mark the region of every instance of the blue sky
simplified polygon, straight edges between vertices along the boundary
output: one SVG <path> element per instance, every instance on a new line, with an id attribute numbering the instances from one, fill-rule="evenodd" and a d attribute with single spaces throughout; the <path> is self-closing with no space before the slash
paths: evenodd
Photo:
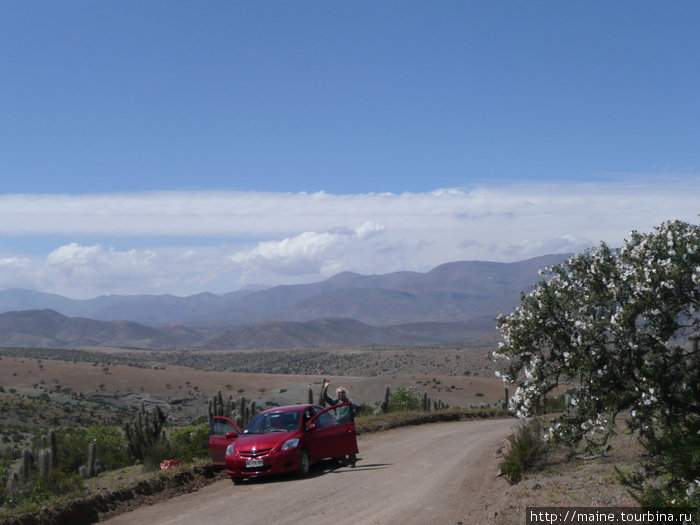
<path id="1" fill-rule="evenodd" d="M 647 231 L 665 219 L 697 220 L 700 183 L 700 41 L 697 37 L 700 9 L 698 2 L 592 1 L 294 2 L 70 1 L 0 3 L 0 288 L 23 287 L 83 298 L 108 293 L 167 293 L 226 292 L 251 283 L 278 284 L 319 280 L 341 270 L 375 273 L 403 270 L 425 271 L 440 263 L 463 259 L 512 261 L 555 251 L 577 251 L 602 240 L 615 245 L 632 229 Z"/>

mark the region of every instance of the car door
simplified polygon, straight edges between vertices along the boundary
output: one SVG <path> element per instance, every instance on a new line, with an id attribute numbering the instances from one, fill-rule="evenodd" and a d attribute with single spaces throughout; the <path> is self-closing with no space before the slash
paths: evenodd
<path id="1" fill-rule="evenodd" d="M 330 407 L 320 411 L 311 419 L 307 425 L 314 424 L 314 430 L 308 433 L 308 442 L 312 461 L 330 457 L 338 457 L 357 453 L 356 433 L 354 422 L 343 423 L 339 423 L 332 412 L 334 407 Z"/>
<path id="2" fill-rule="evenodd" d="M 234 421 L 222 416 L 214 416 L 210 421 L 210 430 L 209 447 L 213 465 L 225 466 L 225 452 L 228 445 L 235 440 L 225 436 L 231 432 L 241 433 L 241 431 Z"/>

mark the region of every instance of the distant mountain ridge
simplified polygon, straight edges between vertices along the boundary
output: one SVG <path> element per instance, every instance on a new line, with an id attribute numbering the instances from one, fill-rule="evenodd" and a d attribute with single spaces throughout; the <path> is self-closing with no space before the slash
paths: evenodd
<path id="1" fill-rule="evenodd" d="M 453 344 L 495 341 L 496 333 L 494 319 L 499 312 L 508 313 L 518 304 L 521 291 L 529 291 L 539 278 L 538 270 L 559 263 L 568 255 L 554 254 L 514 263 L 468 261 L 443 264 L 426 273 L 402 272 L 367 276 L 345 271 L 318 283 L 280 286 L 259 290 L 245 290 L 222 295 L 203 293 L 185 297 L 166 295 L 103 296 L 86 300 L 74 300 L 57 295 L 16 289 L 0 291 L 0 346 L 58 347 L 63 346 L 117 346 L 162 349 L 284 348 L 336 346 Z"/>
<path id="2" fill-rule="evenodd" d="M 520 292 L 529 290 L 538 279 L 538 269 L 560 263 L 567 255 L 553 254 L 513 263 L 466 261 L 443 264 L 426 273 L 402 272 L 368 276 L 344 271 L 324 281 L 307 284 L 277 286 L 257 291 L 247 290 L 224 294 L 202 293 L 185 297 L 169 295 L 113 295 L 84 300 L 74 300 L 59 295 L 15 289 L 0 291 L 0 313 L 28 309 L 50 309 L 67 316 L 106 321 L 132 321 L 148 325 L 179 324 L 195 327 L 213 326 L 238 328 L 265 321 L 290 321 L 303 322 L 323 318 L 353 318 L 370 325 L 384 325 L 428 321 L 461 321 L 512 310 L 518 301 Z"/>
<path id="3" fill-rule="evenodd" d="M 202 334 L 182 326 L 152 327 L 129 321 L 99 321 L 75 317 L 67 317 L 52 310 L 25 310 L 0 314 L 0 346 L 9 347 L 40 347 L 44 348 L 67 347 L 95 347 L 104 346 L 121 347 L 186 349 L 202 339 Z"/>
<path id="4" fill-rule="evenodd" d="M 491 344 L 496 340 L 492 318 L 461 323 L 422 323 L 384 327 L 369 326 L 353 319 L 323 319 L 307 322 L 291 322 L 269 321 L 236 330 L 228 330 L 212 335 L 203 330 L 196 330 L 177 325 L 171 326 L 151 327 L 128 321 L 99 321 L 82 318 L 64 316 L 52 310 L 25 310 L 0 314 L 0 347 L 62 348 L 91 347 L 121 347 L 160 350 L 207 350 L 246 349 L 325 348 L 374 345 L 399 346 L 462 344 L 467 342 L 478 345 Z"/>

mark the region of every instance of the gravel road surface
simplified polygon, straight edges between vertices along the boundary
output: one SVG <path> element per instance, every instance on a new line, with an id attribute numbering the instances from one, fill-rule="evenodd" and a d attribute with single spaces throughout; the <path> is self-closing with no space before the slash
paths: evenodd
<path id="1" fill-rule="evenodd" d="M 421 425 L 362 435 L 358 439 L 359 451 L 357 466 L 336 468 L 325 462 L 314 465 L 308 478 L 281 477 L 248 481 L 235 487 L 229 480 L 213 483 L 194 493 L 184 495 L 125 513 L 103 522 L 112 525 L 146 524 L 151 525 L 219 525 L 236 523 L 281 525 L 285 524 L 312 523 L 334 525 L 383 524 L 488 524 L 494 517 L 489 505 L 493 498 L 497 465 L 496 451 L 515 424 L 513 419 L 495 419 Z"/>

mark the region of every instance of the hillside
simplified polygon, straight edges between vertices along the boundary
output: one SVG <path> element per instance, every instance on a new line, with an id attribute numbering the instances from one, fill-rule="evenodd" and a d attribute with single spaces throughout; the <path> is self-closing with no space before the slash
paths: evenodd
<path id="1" fill-rule="evenodd" d="M 384 345 L 389 346 L 405 346 L 467 344 L 478 346 L 495 343 L 496 335 L 492 320 L 477 320 L 460 323 L 418 323 L 385 327 L 374 327 L 352 319 L 323 319 L 307 322 L 262 322 L 238 330 L 228 330 L 212 335 L 208 332 L 176 325 L 153 327 L 131 322 L 119 321 L 111 322 L 67 317 L 51 310 L 27 310 L 0 314 L 0 347 L 60 348 L 65 347 L 122 347 L 160 350 L 164 349 L 181 350 L 190 349 L 211 350 L 276 348 L 281 349 Z"/>
<path id="2" fill-rule="evenodd" d="M 52 310 L 26 310 L 18 312 L 11 312 L 0 314 L 0 347 L 90 347 L 97 346 L 182 349 L 187 348 L 201 339 L 201 334 L 193 330 L 181 326 L 165 327 L 152 327 L 128 321 L 107 322 L 81 318 L 72 318 L 64 316 Z"/>
<path id="3" fill-rule="evenodd" d="M 368 276 L 345 272 L 318 283 L 278 286 L 256 291 L 244 290 L 221 295 L 203 293 L 185 297 L 166 295 L 103 296 L 85 300 L 75 300 L 51 294 L 15 289 L 0 291 L 0 312 L 50 309 L 69 317 L 80 317 L 103 321 L 131 321 L 148 325 L 167 325 L 178 324 L 193 327 L 217 327 L 219 331 L 247 326 L 264 321 L 290 321 L 303 322 L 326 318 L 350 318 L 372 325 L 392 325 L 425 321 L 460 322 L 477 317 L 494 316 L 499 312 L 510 312 L 517 303 L 520 292 L 528 290 L 538 279 L 538 270 L 562 261 L 565 255 L 555 254 L 513 263 L 466 261 L 443 264 L 426 273 L 402 272 Z"/>

